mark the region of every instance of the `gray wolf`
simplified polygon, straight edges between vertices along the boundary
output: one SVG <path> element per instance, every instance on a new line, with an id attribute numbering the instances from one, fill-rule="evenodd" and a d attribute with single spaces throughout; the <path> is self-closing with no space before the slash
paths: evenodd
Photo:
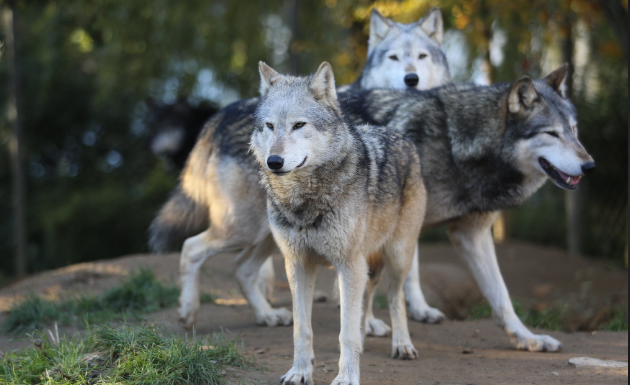
<path id="1" fill-rule="evenodd" d="M 266 228 L 266 212 L 262 211 L 265 201 L 264 196 L 258 194 L 256 167 L 248 154 L 248 138 L 253 129 L 253 113 L 260 100 L 256 98 L 234 103 L 224 108 L 209 120 L 189 158 L 181 176 L 181 183 L 151 225 L 150 246 L 154 251 L 161 252 L 178 249 L 184 240 L 211 227 L 206 234 L 214 245 L 210 254 L 200 254 L 191 260 L 186 249 L 182 251 L 181 268 L 182 294 L 180 300 L 180 316 L 185 326 L 190 327 L 194 324 L 199 305 L 197 284 L 199 267 L 207 257 L 223 250 L 241 251 L 236 263 L 236 276 L 243 293 L 253 308 L 258 323 L 271 326 L 291 324 L 291 313 L 284 309 L 273 309 L 267 300 L 271 295 L 274 284 L 273 268 L 270 259 L 261 267 L 257 256 L 276 250 L 272 239 L 265 240 Z M 357 91 L 369 86 L 390 88 L 421 89 L 450 82 L 448 67 L 442 47 L 443 25 L 440 10 L 434 7 L 425 17 L 415 23 L 407 25 L 394 22 L 381 16 L 376 9 L 372 11 L 370 22 L 369 52 L 366 66 L 356 82 L 344 88 Z M 410 307 L 410 315 L 413 319 L 438 323 L 444 315 L 436 309 L 429 307 L 419 289 L 419 269 L 417 258 L 404 288 Z M 370 302 L 367 311 L 368 335 L 387 335 L 390 330 L 386 324 L 373 316 Z M 418 84 L 404 82 L 408 74 L 418 77 Z M 372 297 L 376 285 L 371 283 L 369 292 Z M 394 76 L 383 74 L 390 71 L 398 75 Z M 240 175 L 229 173 L 233 170 Z M 254 220 L 249 221 L 250 214 Z"/>
<path id="2" fill-rule="evenodd" d="M 217 112 L 219 109 L 207 103 L 202 103 L 196 106 L 191 105 L 186 99 L 180 98 L 170 105 L 149 99 L 146 103 L 148 108 L 145 121 L 148 133 L 148 142 L 151 151 L 157 156 L 165 159 L 168 167 L 179 169 L 183 167 L 188 156 L 195 144 L 199 133 L 210 116 Z"/>
<path id="3" fill-rule="evenodd" d="M 392 280 L 389 301 L 393 328 L 392 357 L 404 359 L 418 358 L 408 332 L 403 289 L 403 285 L 410 269 L 425 210 L 426 197 L 421 175 L 420 162 L 413 142 L 401 134 L 387 129 L 365 125 L 348 125 L 338 104 L 332 67 L 325 61 L 312 77 L 293 77 L 280 75 L 261 61 L 261 100 L 256 111 L 255 128 L 251 140 L 252 153 L 261 166 L 261 183 L 267 193 L 267 210 L 272 234 L 284 256 L 293 299 L 294 339 L 295 352 L 293 368 L 281 379 L 283 384 L 313 384 L 314 351 L 311 318 L 315 277 L 318 264 L 331 265 L 337 269 L 341 288 L 341 320 L 339 373 L 332 385 L 360 384 L 359 355 L 362 349 L 361 319 L 362 299 L 368 276 L 367 256 L 379 250 Z"/>
<path id="4" fill-rule="evenodd" d="M 377 90 L 339 95 L 342 109 L 351 122 L 388 126 L 413 139 L 421 158 L 423 175 L 428 194 L 427 210 L 424 227 L 450 223 L 449 237 L 460 250 L 491 307 L 497 324 L 502 327 L 517 348 L 533 351 L 556 351 L 562 348 L 560 342 L 548 336 L 533 335 L 522 323 L 515 313 L 497 263 L 491 232 L 491 226 L 499 211 L 519 206 L 549 179 L 562 189 L 575 190 L 582 176 L 594 169 L 596 164 L 578 140 L 576 109 L 566 96 L 565 83 L 569 66 L 565 65 L 542 80 L 524 77 L 513 83 L 487 87 L 468 85 L 450 85 L 423 92 L 403 92 Z"/>
<path id="5" fill-rule="evenodd" d="M 451 79 L 447 61 L 442 47 L 443 37 L 443 22 L 441 11 L 437 8 L 432 8 L 425 17 L 413 24 L 402 24 L 383 17 L 376 9 L 372 9 L 370 24 L 370 32 L 367 58 L 364 69 L 358 79 L 352 85 L 352 90 L 384 88 L 425 90 L 450 83 Z"/>
<path id="6" fill-rule="evenodd" d="M 388 126 L 412 138 L 417 146 L 428 196 L 428 203 L 424 226 L 450 223 L 449 235 L 468 263 L 483 293 L 492 307 L 495 318 L 517 348 L 533 351 L 555 351 L 561 348 L 560 342 L 550 337 L 532 334 L 516 316 L 498 266 L 490 228 L 498 212 L 521 204 L 548 179 L 564 189 L 575 189 L 582 175 L 594 168 L 594 162 L 577 139 L 576 110 L 563 91 L 567 70 L 565 65 L 542 80 L 521 79 L 513 83 L 486 87 L 470 85 L 449 85 L 430 91 L 405 91 L 383 90 L 341 93 L 338 97 L 345 115 L 354 122 Z M 237 261 L 237 278 L 260 323 L 278 325 L 291 323 L 291 314 L 283 309 L 272 309 L 256 284 L 258 269 L 275 246 L 268 230 L 264 191 L 258 186 L 257 164 L 249 154 L 249 138 L 253 130 L 252 116 L 258 103 L 256 98 L 229 105 L 207 124 L 184 169 L 180 186 L 152 224 L 153 245 L 159 249 L 174 238 L 202 225 L 210 217 L 211 227 L 184 244 L 181 261 L 180 318 L 188 327 L 194 323 L 199 303 L 197 284 L 199 268 L 205 259 L 220 252 L 234 250 L 241 252 Z M 405 292 L 411 307 L 416 303 Z M 420 286 L 416 286 L 413 292 L 421 294 Z M 199 239 L 203 239 L 205 246 L 200 247 Z"/>

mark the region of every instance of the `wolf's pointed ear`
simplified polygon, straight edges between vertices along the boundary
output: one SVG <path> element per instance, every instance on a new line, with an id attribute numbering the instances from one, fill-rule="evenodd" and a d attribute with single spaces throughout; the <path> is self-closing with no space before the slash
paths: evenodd
<path id="1" fill-rule="evenodd" d="M 443 19 L 440 9 L 436 7 L 432 7 L 424 18 L 420 19 L 417 24 L 428 36 L 438 44 L 442 46 L 444 32 Z"/>
<path id="2" fill-rule="evenodd" d="M 565 62 L 565 64 L 550 74 L 544 79 L 547 84 L 552 87 L 555 91 L 559 93 L 561 97 L 566 98 L 567 96 L 567 88 L 566 81 L 568 76 L 569 68 L 569 64 Z"/>
<path id="3" fill-rule="evenodd" d="M 334 75 L 331 65 L 327 62 L 323 62 L 311 79 L 309 87 L 314 97 L 319 100 L 326 100 L 330 105 L 337 106 L 337 98 Z"/>
<path id="4" fill-rule="evenodd" d="M 371 12 L 370 19 L 370 26 L 368 46 L 369 51 L 384 39 L 390 29 L 393 25 L 393 22 L 389 19 L 381 15 L 379 11 L 374 7 Z"/>
<path id="5" fill-rule="evenodd" d="M 259 70 L 261 78 L 260 93 L 263 97 L 267 91 L 273 84 L 281 75 L 265 63 L 261 61 L 259 63 Z"/>
<path id="6" fill-rule="evenodd" d="M 538 95 L 535 89 L 534 84 L 531 78 L 527 76 L 524 76 L 514 83 L 511 86 L 508 97 L 508 106 L 509 112 L 516 114 L 521 112 L 525 109 L 531 108 L 538 98 Z"/>

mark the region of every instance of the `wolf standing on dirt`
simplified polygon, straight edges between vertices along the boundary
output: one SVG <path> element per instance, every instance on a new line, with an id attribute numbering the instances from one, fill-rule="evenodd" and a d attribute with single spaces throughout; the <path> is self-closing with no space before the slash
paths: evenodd
<path id="1" fill-rule="evenodd" d="M 267 208 L 271 231 L 284 256 L 293 299 L 294 337 L 294 365 L 282 379 L 282 383 L 312 385 L 314 357 L 311 318 L 317 264 L 333 265 L 339 273 L 341 292 L 341 321 L 339 374 L 332 385 L 359 385 L 359 355 L 362 350 L 361 318 L 363 297 L 368 276 L 367 255 L 380 251 L 392 279 L 389 300 L 393 328 L 392 357 L 412 360 L 418 356 L 408 333 L 403 286 L 410 269 L 425 209 L 426 197 L 421 175 L 419 159 L 414 144 L 400 134 L 380 127 L 348 125 L 338 104 L 332 67 L 325 61 L 312 78 L 283 76 L 260 62 L 262 99 L 256 111 L 256 127 L 251 140 L 251 150 L 261 166 L 261 183 L 267 192 Z"/>
<path id="2" fill-rule="evenodd" d="M 257 323 L 270 326 L 289 325 L 293 317 L 287 309 L 273 309 L 267 299 L 275 281 L 267 278 L 265 285 L 260 285 L 259 272 L 265 258 L 277 248 L 269 235 L 264 195 L 258 186 L 258 166 L 249 153 L 249 138 L 254 129 L 253 114 L 259 99 L 249 99 L 234 103 L 222 109 L 208 121 L 182 172 L 180 185 L 152 223 L 150 245 L 154 251 L 163 252 L 176 249 L 186 238 L 180 262 L 181 291 L 179 317 L 186 328 L 195 324 L 199 305 L 199 270 L 205 259 L 221 252 L 236 251 L 240 253 L 236 260 L 236 277 L 244 295 L 253 309 Z M 434 7 L 418 23 L 400 24 L 383 17 L 374 9 L 371 14 L 368 56 L 365 68 L 355 83 L 347 88 L 359 90 L 369 87 L 421 89 L 438 86 L 451 82 L 445 55 L 442 50 L 443 24 L 440 10 Z M 410 317 L 435 323 L 443 318 L 442 312 L 428 306 L 420 290 L 418 265 L 417 258 L 405 287 L 406 298 L 410 303 Z M 390 331 L 388 326 L 368 313 L 369 334 L 384 335 Z M 268 259 L 263 272 L 273 271 Z"/>
<path id="3" fill-rule="evenodd" d="M 451 85 L 424 92 L 406 92 L 379 90 L 341 94 L 339 98 L 343 111 L 352 122 L 387 126 L 413 139 L 421 158 L 424 182 L 427 189 L 428 201 L 424 227 L 449 223 L 449 237 L 461 251 L 484 295 L 490 304 L 497 324 L 502 327 L 516 348 L 533 351 L 556 351 L 562 348 L 560 342 L 548 336 L 532 334 L 516 315 L 497 262 L 490 228 L 499 211 L 519 206 L 549 178 L 559 187 L 570 190 L 576 189 L 582 176 L 595 168 L 595 163 L 577 138 L 577 118 L 575 108 L 566 95 L 565 84 L 569 66 L 565 65 L 542 80 L 534 81 L 526 76 L 513 83 L 504 83 L 488 87 L 471 85 Z"/>

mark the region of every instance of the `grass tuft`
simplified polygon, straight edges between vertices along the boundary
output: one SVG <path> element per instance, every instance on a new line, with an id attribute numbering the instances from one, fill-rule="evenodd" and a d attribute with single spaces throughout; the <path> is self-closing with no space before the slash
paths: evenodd
<path id="1" fill-rule="evenodd" d="M 627 310 L 620 307 L 615 307 L 612 316 L 610 320 L 607 324 L 602 327 L 602 330 L 615 331 L 628 331 L 628 317 Z"/>
<path id="2" fill-rule="evenodd" d="M 517 300 L 512 299 L 512 302 L 517 315 L 525 325 L 530 327 L 554 331 L 585 330 L 592 330 L 593 326 L 596 330 L 624 331 L 628 331 L 628 324 L 627 311 L 625 308 L 615 307 L 610 311 L 610 317 L 606 317 L 597 323 L 591 325 L 589 320 L 582 320 L 576 319 L 575 315 L 572 315 L 567 306 L 559 304 L 549 307 L 541 309 L 537 309 L 534 307 L 527 307 Z M 492 310 L 489 304 L 485 301 L 471 308 L 467 320 L 487 319 L 492 317 Z"/>
<path id="3" fill-rule="evenodd" d="M 201 384 L 220 385 L 226 383 L 223 373 L 226 366 L 243 367 L 249 366 L 233 341 L 226 340 L 222 335 L 190 341 L 181 338 L 152 325 L 142 327 L 125 325 L 117 328 L 101 327 L 88 331 L 84 339 L 61 338 L 58 343 L 51 342 L 43 333 L 33 334 L 33 347 L 7 354 L 0 359 L 0 383 L 15 384 L 48 384 L 52 385 L 81 384 L 159 385 L 186 384 Z"/>
<path id="4" fill-rule="evenodd" d="M 76 324 L 87 321 L 92 324 L 96 324 L 114 320 L 121 320 L 138 317 L 143 314 L 177 305 L 179 290 L 174 284 L 165 284 L 156 279 L 155 274 L 149 269 L 143 268 L 134 272 L 118 286 L 112 288 L 99 295 L 80 295 L 60 301 L 49 300 L 35 295 L 30 295 L 23 300 L 13 305 L 6 320 L 2 326 L 1 331 L 6 334 L 23 334 L 39 329 L 56 321 L 61 324 Z"/>
<path id="5" fill-rule="evenodd" d="M 566 312 L 565 308 L 552 307 L 542 310 L 536 310 L 531 307 L 526 307 L 516 300 L 512 300 L 514 309 L 517 315 L 525 325 L 530 327 L 556 331 L 565 329 L 565 320 Z M 492 310 L 489 304 L 485 302 L 475 305 L 469 312 L 468 320 L 486 319 L 492 317 Z"/>

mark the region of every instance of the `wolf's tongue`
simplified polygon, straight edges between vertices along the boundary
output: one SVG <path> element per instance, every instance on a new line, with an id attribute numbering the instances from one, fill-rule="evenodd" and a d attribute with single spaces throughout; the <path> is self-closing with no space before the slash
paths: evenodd
<path id="1" fill-rule="evenodd" d="M 581 176 L 570 176 L 557 169 L 556 170 L 561 178 L 566 184 L 572 185 L 576 185 L 580 182 Z"/>

